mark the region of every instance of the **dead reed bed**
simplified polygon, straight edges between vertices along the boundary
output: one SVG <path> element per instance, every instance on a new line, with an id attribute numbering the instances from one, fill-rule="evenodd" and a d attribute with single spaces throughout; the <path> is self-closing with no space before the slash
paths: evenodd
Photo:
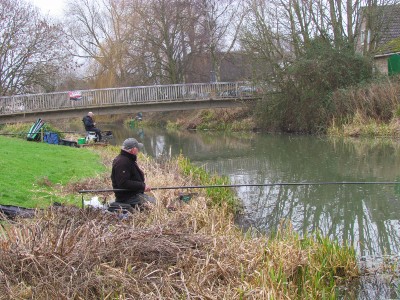
<path id="1" fill-rule="evenodd" d="M 233 223 L 234 216 L 227 205 L 212 205 L 204 191 L 198 190 L 188 203 L 179 200 L 179 192 L 175 190 L 154 191 L 158 203 L 141 212 L 125 215 L 111 213 L 96 209 L 83 209 L 72 206 L 53 207 L 37 212 L 34 219 L 18 219 L 10 223 L 2 223 L 0 231 L 0 299 L 296 299 L 317 299 L 327 295 L 334 295 L 334 284 L 358 275 L 353 253 L 349 248 L 339 246 L 321 237 L 301 238 L 285 225 L 273 240 L 262 234 L 243 233 Z M 191 176 L 181 177 L 178 163 L 172 161 L 156 164 L 143 156 L 140 162 L 148 177 L 151 185 L 163 186 L 193 184 Z"/>
<path id="2" fill-rule="evenodd" d="M 305 298 L 314 299 L 332 291 L 325 291 L 323 283 L 317 291 L 311 281 L 301 279 L 307 268 L 325 271 L 310 257 L 318 251 L 316 245 L 309 249 L 302 249 L 300 241 L 288 233 L 283 240 L 270 241 L 264 237 L 247 237 L 237 230 L 220 210 L 206 209 L 200 198 L 195 203 L 175 212 L 156 212 L 160 218 L 154 218 L 154 210 L 136 213 L 121 220 L 118 215 L 95 210 L 66 207 L 54 208 L 39 213 L 34 220 L 21 220 L 11 226 L 3 226 L 0 245 L 0 287 L 3 292 L 2 299 L 193 299 L 291 299 L 304 292 Z M 335 276 L 349 277 L 351 268 L 341 267 Z M 318 281 L 324 280 L 325 273 Z"/>
<path id="3" fill-rule="evenodd" d="M 389 122 L 393 117 L 400 104 L 400 78 L 394 77 L 381 82 L 372 83 L 362 86 L 355 87 L 344 90 L 338 90 L 333 93 L 332 99 L 336 108 L 336 118 L 344 118 L 344 122 L 349 120 L 345 118 L 351 117 L 357 114 L 360 114 L 367 119 L 371 118 L 379 122 Z"/>
<path id="4" fill-rule="evenodd" d="M 380 136 L 389 137 L 398 137 L 400 133 L 400 77 L 392 77 L 361 86 L 353 87 L 343 90 L 338 90 L 333 93 L 332 98 L 335 108 L 335 113 L 331 120 L 331 123 L 326 133 L 331 136 L 350 136 L 354 137 L 363 136 L 376 137 Z"/>

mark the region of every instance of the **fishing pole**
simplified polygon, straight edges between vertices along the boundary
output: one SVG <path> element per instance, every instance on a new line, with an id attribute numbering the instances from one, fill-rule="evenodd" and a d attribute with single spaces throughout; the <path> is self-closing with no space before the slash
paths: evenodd
<path id="1" fill-rule="evenodd" d="M 300 186 L 323 185 L 373 185 L 380 184 L 391 185 L 400 184 L 400 182 L 385 181 L 383 182 L 282 182 L 276 183 L 254 184 L 238 184 L 216 185 L 204 185 L 182 186 L 175 186 L 157 187 L 151 188 L 152 191 L 157 190 L 162 190 L 185 189 L 191 189 L 214 188 L 224 188 L 247 187 L 257 187 L 280 186 Z M 108 192 L 116 192 L 129 191 L 129 189 L 99 189 L 95 190 L 80 190 L 79 193 L 85 193 Z"/>
<path id="2" fill-rule="evenodd" d="M 21 135 L 31 133 L 29 132 L 18 132 L 14 133 L 0 133 L 0 135 Z M 54 133 L 66 133 L 79 134 L 79 132 L 73 131 L 58 131 Z"/>

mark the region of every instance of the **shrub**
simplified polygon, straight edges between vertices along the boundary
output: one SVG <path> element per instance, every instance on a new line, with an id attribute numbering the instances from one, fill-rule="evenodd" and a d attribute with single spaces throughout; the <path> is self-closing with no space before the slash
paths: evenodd
<path id="1" fill-rule="evenodd" d="M 288 132 L 299 132 L 308 133 L 325 132 L 332 117 L 335 113 L 335 107 L 332 102 L 331 95 L 335 90 L 345 88 L 370 79 L 372 75 L 370 61 L 366 58 L 357 55 L 349 48 L 335 49 L 326 41 L 322 39 L 315 39 L 305 49 L 304 53 L 297 58 L 281 75 L 279 92 L 265 95 L 263 101 L 260 101 L 257 111 L 258 121 L 267 128 Z"/>

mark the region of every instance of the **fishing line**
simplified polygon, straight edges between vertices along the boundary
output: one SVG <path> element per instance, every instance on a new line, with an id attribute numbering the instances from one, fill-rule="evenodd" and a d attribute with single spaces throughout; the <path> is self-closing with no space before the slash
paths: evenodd
<path id="1" fill-rule="evenodd" d="M 151 191 L 157 190 L 188 189 L 217 188 L 223 188 L 246 187 L 257 187 L 280 186 L 299 186 L 322 185 L 378 185 L 376 184 L 391 185 L 400 184 L 400 182 L 385 181 L 383 182 L 284 182 L 276 183 L 254 184 L 239 184 L 217 185 L 205 185 L 183 186 L 177 186 L 155 187 L 151 188 Z M 129 191 L 129 189 L 99 189 L 95 190 L 80 190 L 79 193 L 110 192 Z"/>

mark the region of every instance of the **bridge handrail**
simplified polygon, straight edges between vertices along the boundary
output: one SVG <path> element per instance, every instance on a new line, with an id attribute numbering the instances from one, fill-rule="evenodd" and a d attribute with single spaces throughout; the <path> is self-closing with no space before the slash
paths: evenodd
<path id="1" fill-rule="evenodd" d="M 29 94 L 0 97 L 0 115 L 5 115 L 19 113 L 28 113 L 32 112 L 79 108 L 87 108 L 103 106 L 124 105 L 132 105 L 142 103 L 157 103 L 169 101 L 192 101 L 208 99 L 216 100 L 230 98 L 242 98 L 251 96 L 255 90 L 254 86 L 246 82 L 217 82 L 215 83 L 203 83 L 183 84 L 140 86 L 98 89 L 80 90 L 79 92 L 81 96 L 76 99 L 69 98 L 69 91 L 61 92 L 34 94 Z"/>

